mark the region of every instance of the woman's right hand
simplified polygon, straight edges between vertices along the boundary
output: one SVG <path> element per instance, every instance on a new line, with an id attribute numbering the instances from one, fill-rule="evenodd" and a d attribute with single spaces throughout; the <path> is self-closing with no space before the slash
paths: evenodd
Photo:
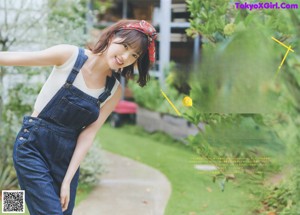
<path id="1" fill-rule="evenodd" d="M 63 182 L 61 186 L 60 195 L 60 200 L 62 208 L 62 212 L 63 211 L 67 210 L 70 198 L 70 183 L 66 182 L 63 181 Z"/>

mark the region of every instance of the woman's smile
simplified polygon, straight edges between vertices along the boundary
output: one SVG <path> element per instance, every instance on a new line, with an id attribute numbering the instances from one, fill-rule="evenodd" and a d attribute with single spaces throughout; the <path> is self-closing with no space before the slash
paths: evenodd
<path id="1" fill-rule="evenodd" d="M 122 60 L 116 56 L 115 55 L 115 60 L 117 65 L 122 66 L 124 64 L 123 60 Z"/>

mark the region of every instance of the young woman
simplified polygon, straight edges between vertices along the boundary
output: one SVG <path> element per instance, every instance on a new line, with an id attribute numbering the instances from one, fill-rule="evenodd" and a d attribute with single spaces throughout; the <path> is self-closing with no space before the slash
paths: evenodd
<path id="1" fill-rule="evenodd" d="M 96 45 L 90 50 L 80 48 L 70 45 L 57 45 L 42 51 L 32 52 L 0 52 L 0 65 L 11 66 L 47 66 L 54 65 L 53 70 L 43 87 L 37 98 L 32 115 L 24 117 L 22 127 L 17 136 L 14 147 L 13 156 L 14 164 L 21 189 L 25 190 L 25 199 L 31 215 L 49 215 L 72 214 L 74 205 L 79 175 L 79 166 L 93 142 L 95 136 L 120 99 L 122 89 L 113 72 L 120 73 L 126 77 L 131 77 L 135 66 L 139 73 L 138 83 L 142 88 L 149 79 L 148 69 L 155 58 L 155 47 L 156 31 L 147 21 L 129 20 L 123 20 L 105 29 Z"/>

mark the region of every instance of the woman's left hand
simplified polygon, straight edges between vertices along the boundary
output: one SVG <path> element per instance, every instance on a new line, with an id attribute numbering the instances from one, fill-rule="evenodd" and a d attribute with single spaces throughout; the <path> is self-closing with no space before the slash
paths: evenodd
<path id="1" fill-rule="evenodd" d="M 61 186 L 60 196 L 60 200 L 62 208 L 62 211 L 65 211 L 68 207 L 69 202 L 70 198 L 70 183 L 64 182 L 63 182 Z"/>

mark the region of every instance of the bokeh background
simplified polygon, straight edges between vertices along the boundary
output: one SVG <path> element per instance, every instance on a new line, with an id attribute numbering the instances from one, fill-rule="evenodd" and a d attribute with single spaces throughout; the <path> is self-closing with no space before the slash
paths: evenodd
<path id="1" fill-rule="evenodd" d="M 92 46 L 104 28 L 123 18 L 147 20 L 155 26 L 158 32 L 156 64 L 150 69 L 151 81 L 142 89 L 135 83 L 136 75 L 129 81 L 119 78 L 124 88 L 122 100 L 132 102 L 138 106 L 134 115 L 122 116 L 115 111 L 99 133 L 94 145 L 81 167 L 81 176 L 79 190 L 80 199 L 84 199 L 100 182 L 104 166 L 101 155 L 104 149 L 130 158 L 153 167 L 165 174 L 172 185 L 172 193 L 165 210 L 166 215 L 186 214 L 190 215 L 203 214 L 253 214 L 284 214 L 293 215 L 300 214 L 300 171 L 299 167 L 300 139 L 300 54 L 299 44 L 300 28 L 300 8 L 280 9 L 263 9 L 255 10 L 237 9 L 235 3 L 245 1 L 217 0 L 69 0 L 64 1 L 52 0 L 0 0 L 0 51 L 33 51 L 43 49 L 55 44 L 66 43 L 84 47 Z M 31 113 L 36 96 L 50 73 L 52 68 L 44 67 L 6 67 L 0 66 L 0 135 L 0 189 L 17 189 L 18 185 L 12 164 L 12 150 L 14 139 L 22 121 L 22 116 Z M 280 70 L 278 68 L 286 53 L 287 49 L 270 38 L 274 37 L 294 50 L 288 54 Z M 161 93 L 161 88 L 180 111 L 179 117 Z M 181 100 L 188 95 L 193 101 L 192 106 L 186 107 Z M 215 168 L 214 172 L 204 171 L 198 167 L 204 164 Z M 299 1 L 291 0 L 285 3 L 299 6 Z"/>

